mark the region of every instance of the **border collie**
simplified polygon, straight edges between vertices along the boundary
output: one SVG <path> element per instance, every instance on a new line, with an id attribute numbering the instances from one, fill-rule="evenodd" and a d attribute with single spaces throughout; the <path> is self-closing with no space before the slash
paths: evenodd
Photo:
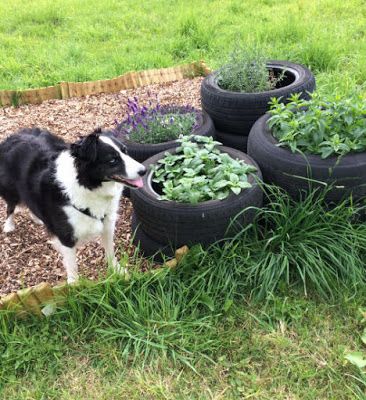
<path id="1" fill-rule="evenodd" d="M 76 260 L 76 246 L 97 236 L 101 236 L 107 260 L 119 271 L 119 265 L 114 254 L 114 245 L 113 238 L 119 202 L 124 186 L 136 189 L 143 186 L 141 177 L 145 174 L 146 168 L 126 154 L 126 147 L 109 132 L 99 129 L 70 145 L 46 130 L 35 129 L 24 129 L 12 135 L 0 144 L 0 195 L 7 204 L 7 217 L 4 227 L 4 232 L 10 232 L 15 229 L 13 215 L 17 205 L 26 205 L 36 221 L 43 223 L 53 238 L 54 247 L 62 254 L 69 284 L 78 280 L 78 270 Z"/>

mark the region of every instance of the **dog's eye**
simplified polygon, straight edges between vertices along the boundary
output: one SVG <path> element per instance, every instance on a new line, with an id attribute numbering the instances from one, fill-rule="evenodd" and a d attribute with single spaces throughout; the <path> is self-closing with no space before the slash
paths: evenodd
<path id="1" fill-rule="evenodd" d="M 113 165 L 117 164 L 119 160 L 117 159 L 119 158 L 113 158 L 111 159 L 107 162 L 111 165 Z"/>

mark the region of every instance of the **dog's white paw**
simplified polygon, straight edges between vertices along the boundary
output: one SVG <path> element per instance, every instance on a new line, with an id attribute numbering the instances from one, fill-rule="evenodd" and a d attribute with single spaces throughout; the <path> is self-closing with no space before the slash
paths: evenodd
<path id="1" fill-rule="evenodd" d="M 4 234 L 5 233 L 9 233 L 14 231 L 15 229 L 15 225 L 13 221 L 13 220 L 8 218 L 5 222 L 3 229 Z"/>
<path id="2" fill-rule="evenodd" d="M 21 211 L 23 211 L 25 207 L 22 205 L 17 205 L 14 211 L 14 214 L 19 214 L 23 212 Z"/>
<path id="3" fill-rule="evenodd" d="M 111 264 L 114 271 L 116 273 L 120 275 L 123 275 L 127 277 L 129 276 L 128 269 L 125 267 L 121 266 L 121 265 L 115 257 L 112 262 Z"/>
<path id="4" fill-rule="evenodd" d="M 29 214 L 34 223 L 38 224 L 39 225 L 43 225 L 43 222 L 36 216 L 31 212 L 29 212 Z"/>
<path id="5" fill-rule="evenodd" d="M 130 275 L 128 269 L 124 267 L 119 267 L 114 269 L 115 273 L 117 274 L 125 280 L 127 281 L 130 280 Z"/>
<path id="6" fill-rule="evenodd" d="M 67 277 L 67 283 L 70 285 L 76 284 L 78 282 L 79 278 L 79 276 L 77 275 L 71 275 Z"/>
<path id="7" fill-rule="evenodd" d="M 129 278 L 129 274 L 128 269 L 124 266 L 121 265 L 121 264 L 114 255 L 112 256 L 107 256 L 106 259 L 108 266 L 113 272 L 117 274 L 126 277 L 124 278 Z"/>
<path id="8" fill-rule="evenodd" d="M 115 272 L 121 275 L 128 275 L 128 269 L 124 267 L 121 267 L 119 264 L 113 267 Z"/>

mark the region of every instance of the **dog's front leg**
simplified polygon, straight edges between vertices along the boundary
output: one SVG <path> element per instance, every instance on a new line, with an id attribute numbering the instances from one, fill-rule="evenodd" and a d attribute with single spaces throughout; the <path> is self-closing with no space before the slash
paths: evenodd
<path id="1" fill-rule="evenodd" d="M 67 283 L 70 284 L 77 282 L 79 278 L 78 273 L 77 261 L 76 254 L 76 247 L 68 247 L 63 245 L 56 237 L 53 241 L 53 244 L 57 251 L 60 252 L 63 258 L 63 264 L 66 270 L 67 276 Z"/>
<path id="2" fill-rule="evenodd" d="M 102 239 L 102 244 L 105 250 L 105 254 L 108 264 L 112 265 L 115 271 L 119 273 L 124 273 L 126 272 L 125 268 L 121 268 L 120 264 L 119 264 L 114 252 L 114 233 L 116 220 L 111 218 L 107 216 L 105 219 L 103 228 Z"/>

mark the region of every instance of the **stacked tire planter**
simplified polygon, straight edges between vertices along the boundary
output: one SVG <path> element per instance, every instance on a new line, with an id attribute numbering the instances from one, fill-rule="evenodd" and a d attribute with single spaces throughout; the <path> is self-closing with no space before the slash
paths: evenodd
<path id="1" fill-rule="evenodd" d="M 139 246 L 146 256 L 152 256 L 158 252 L 168 257 L 172 255 L 175 249 L 184 245 L 192 245 L 198 243 L 207 246 L 221 239 L 230 237 L 234 232 L 253 221 L 256 207 L 262 206 L 262 190 L 259 183 L 263 178 L 256 162 L 247 155 L 237 150 L 225 147 L 220 147 L 220 151 L 228 153 L 231 157 L 243 160 L 247 163 L 256 166 L 257 170 L 256 174 L 249 176 L 249 181 L 253 187 L 243 190 L 237 195 L 231 194 L 227 199 L 206 201 L 195 205 L 171 201 L 159 200 L 158 189 L 152 181 L 153 175 L 151 171 L 143 177 L 144 187 L 138 190 L 131 191 L 131 199 L 134 210 L 132 225 L 134 236 L 134 243 Z M 156 164 L 158 160 L 164 157 L 164 151 L 146 160 L 144 164 L 147 168 L 152 164 Z M 253 209 L 244 210 L 248 207 L 255 207 Z"/>
<path id="2" fill-rule="evenodd" d="M 366 196 L 366 152 L 356 153 L 350 153 L 344 156 L 334 156 L 323 159 L 318 155 L 293 153 L 287 147 L 278 147 L 278 142 L 272 135 L 267 123 L 270 115 L 266 114 L 257 121 L 252 128 L 248 139 L 248 153 L 259 165 L 263 175 L 264 182 L 274 184 L 280 187 L 290 194 L 294 199 L 300 198 L 301 194 L 305 195 L 312 189 L 331 185 L 326 200 L 330 203 L 338 204 L 344 198 L 352 193 L 353 199 L 358 200 Z"/>
<path id="3" fill-rule="evenodd" d="M 266 113 L 269 109 L 268 103 L 272 97 L 280 98 L 284 103 L 292 94 L 301 93 L 301 98 L 309 98 L 309 93 L 314 91 L 315 87 L 315 80 L 314 76 L 309 69 L 301 65 L 285 61 L 268 61 L 267 67 L 276 77 L 283 73 L 284 77 L 275 89 L 268 91 L 253 93 L 234 92 L 225 90 L 219 87 L 217 83 L 217 71 L 207 76 L 203 81 L 201 87 L 201 95 L 202 107 L 210 116 L 214 123 L 216 131 L 216 139 L 226 146 L 232 147 L 246 152 L 248 136 L 251 129 L 256 120 Z"/>

